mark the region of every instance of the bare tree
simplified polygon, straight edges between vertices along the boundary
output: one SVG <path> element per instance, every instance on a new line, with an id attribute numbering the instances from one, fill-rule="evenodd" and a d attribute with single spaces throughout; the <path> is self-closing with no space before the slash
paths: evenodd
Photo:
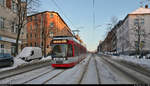
<path id="1" fill-rule="evenodd" d="M 108 25 L 107 30 L 108 32 L 112 30 L 111 29 L 118 23 L 118 18 L 116 16 L 112 16 L 110 20 L 110 23 L 106 25 Z"/>
<path id="2" fill-rule="evenodd" d="M 16 51 L 15 55 L 19 54 L 18 53 L 18 41 L 19 41 L 22 28 L 24 28 L 24 26 L 28 23 L 27 20 L 27 15 L 35 12 L 35 6 L 36 8 L 39 2 L 39 0 L 16 0 L 18 2 L 16 3 L 15 0 L 14 0 L 13 0 L 16 4 L 17 8 L 17 18 L 16 16 L 17 22 L 16 21 L 17 35 L 16 44 L 15 53 Z"/>

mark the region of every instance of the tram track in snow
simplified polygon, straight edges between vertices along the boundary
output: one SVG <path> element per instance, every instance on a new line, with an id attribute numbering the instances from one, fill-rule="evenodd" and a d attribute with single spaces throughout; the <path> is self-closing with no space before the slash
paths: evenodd
<path id="1" fill-rule="evenodd" d="M 149 83 L 150 79 L 150 78 L 141 72 L 138 71 L 143 71 L 145 70 L 140 70 L 131 66 L 132 65 L 120 63 L 116 61 L 112 60 L 112 59 L 105 56 L 101 56 L 101 57 L 105 62 L 113 67 L 117 68 L 117 69 L 129 77 L 129 78 L 133 79 L 136 83 L 140 84 L 145 83 Z"/>
<path id="2" fill-rule="evenodd" d="M 50 78 L 44 79 L 45 80 L 40 83 L 41 84 L 47 84 L 52 80 L 56 78 L 60 75 L 64 73 L 64 72 L 68 70 L 66 69 L 62 69 L 61 71 L 57 68 L 55 68 L 50 71 L 44 73 L 31 79 L 24 82 L 22 83 L 25 84 L 32 84 L 32 80 L 33 81 L 37 79 L 40 78 L 45 75 L 47 74 L 51 74 L 52 75 L 48 77 Z M 51 73 L 55 71 L 56 72 L 57 72 L 59 73 Z M 58 72 L 59 70 L 60 72 Z M 35 82 L 33 82 L 33 83 L 34 83 Z"/>
<path id="3" fill-rule="evenodd" d="M 47 82 L 48 82 L 61 74 L 67 70 L 65 69 L 60 72 L 54 75 L 48 79 L 43 82 L 42 84 L 47 84 Z"/>
<path id="4" fill-rule="evenodd" d="M 84 68 L 84 71 L 83 71 L 81 76 L 78 82 L 78 84 L 82 84 L 83 83 L 83 79 L 84 79 L 87 72 L 88 72 L 89 64 L 92 58 L 94 59 L 96 58 L 94 56 L 96 55 L 92 54 L 89 59 L 87 63 Z M 97 78 L 98 81 L 98 85 L 99 84 L 101 83 L 99 75 L 99 69 L 98 71 L 96 60 L 94 60 L 95 65 L 96 69 L 95 67 L 98 80 Z M 93 58 L 93 57 L 94 57 L 95 58 Z"/>
<path id="5" fill-rule="evenodd" d="M 97 65 L 98 65 L 96 59 L 96 55 L 94 55 L 94 60 L 95 58 L 94 62 L 95 61 L 96 72 L 97 72 L 98 83 L 101 84 L 100 74 L 98 73 L 100 73 Z"/>
<path id="6" fill-rule="evenodd" d="M 46 72 L 34 77 L 35 78 L 32 78 L 21 83 L 24 84 L 25 84 L 29 82 L 38 78 L 51 72 L 55 70 L 53 69 L 49 71 L 46 71 Z"/>

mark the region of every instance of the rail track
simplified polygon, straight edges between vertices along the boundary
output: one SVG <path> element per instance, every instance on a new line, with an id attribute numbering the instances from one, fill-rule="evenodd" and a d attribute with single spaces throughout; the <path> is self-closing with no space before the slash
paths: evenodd
<path id="1" fill-rule="evenodd" d="M 48 79 L 43 82 L 42 84 L 48 84 L 46 83 L 58 76 L 64 72 L 66 72 L 64 71 L 67 69 L 63 70 L 60 72 L 54 75 Z"/>
<path id="2" fill-rule="evenodd" d="M 84 70 L 79 80 L 78 84 L 82 84 L 84 78 L 86 73 L 88 72 L 88 67 L 91 60 L 92 59 L 94 59 L 94 63 L 96 68 L 95 67 L 96 71 L 96 72 L 98 80 L 98 84 L 102 83 L 101 82 L 99 74 L 99 71 L 97 67 L 97 62 L 95 58 L 95 55 L 93 53 L 90 58 L 84 68 Z"/>
<path id="3" fill-rule="evenodd" d="M 139 67 L 133 66 L 133 64 L 126 63 L 122 62 L 119 62 L 110 58 L 110 57 L 105 56 L 101 56 L 102 59 L 108 64 L 116 68 L 120 71 L 122 72 L 130 78 L 134 80 L 136 83 L 141 84 L 145 83 L 150 83 L 149 80 L 150 82 L 150 78 L 148 74 L 147 76 L 148 72 L 149 71 L 142 70 L 144 69 Z"/>
<path id="4" fill-rule="evenodd" d="M 100 74 L 98 73 L 100 73 L 97 65 L 98 65 L 96 59 L 94 55 L 94 57 L 95 61 L 94 59 L 95 63 L 96 71 L 97 71 L 98 83 L 101 84 Z"/>
<path id="5" fill-rule="evenodd" d="M 22 84 L 26 84 L 27 83 L 40 77 L 53 71 L 54 69 L 47 71 L 46 72 L 34 77 L 30 79 L 23 82 L 22 83 Z"/>
<path id="6" fill-rule="evenodd" d="M 19 75 L 25 73 L 35 70 L 36 70 L 43 67 L 49 66 L 51 64 L 50 61 L 52 60 L 48 60 L 46 61 L 36 62 L 24 65 L 22 65 L 10 70 L 2 71 L 0 73 L 0 80 L 1 80 L 11 77 Z M 40 65 L 39 66 L 39 64 L 40 64 Z"/>
<path id="7" fill-rule="evenodd" d="M 87 72 L 89 63 L 91 59 L 91 56 L 90 58 L 86 64 L 84 68 L 84 70 L 81 75 L 80 80 L 79 78 L 78 84 L 81 84 L 82 81 L 86 72 Z"/>

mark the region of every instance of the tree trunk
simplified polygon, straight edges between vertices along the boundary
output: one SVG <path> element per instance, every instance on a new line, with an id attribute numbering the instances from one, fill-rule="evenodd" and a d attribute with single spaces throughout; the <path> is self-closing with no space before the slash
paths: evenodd
<path id="1" fill-rule="evenodd" d="M 16 42 L 16 50 L 15 48 L 16 52 L 15 50 L 15 56 L 19 55 L 18 54 L 18 51 L 19 41 L 21 29 L 20 30 L 21 26 L 18 30 L 18 32 Z"/>

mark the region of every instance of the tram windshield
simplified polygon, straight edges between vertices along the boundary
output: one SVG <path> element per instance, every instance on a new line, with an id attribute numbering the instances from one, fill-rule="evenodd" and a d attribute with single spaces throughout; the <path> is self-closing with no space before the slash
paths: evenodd
<path id="1" fill-rule="evenodd" d="M 55 44 L 51 46 L 53 47 L 52 51 L 52 57 L 57 57 L 55 58 L 60 57 L 60 58 L 63 57 L 63 58 L 67 56 L 67 51 L 68 45 L 66 44 Z"/>

